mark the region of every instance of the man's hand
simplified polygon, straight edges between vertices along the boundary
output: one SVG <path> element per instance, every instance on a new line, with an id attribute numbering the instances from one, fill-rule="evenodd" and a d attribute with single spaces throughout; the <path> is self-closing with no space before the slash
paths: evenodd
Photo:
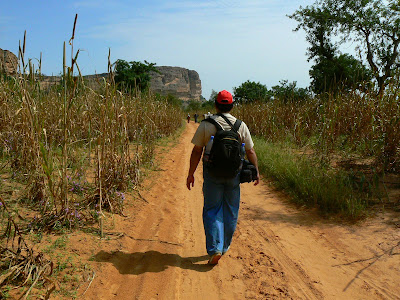
<path id="1" fill-rule="evenodd" d="M 194 186 L 194 182 L 195 180 L 193 175 L 189 175 L 187 178 L 187 184 L 186 182 L 187 186 L 187 187 L 190 191 L 192 186 L 193 187 Z"/>
<path id="2" fill-rule="evenodd" d="M 190 159 L 190 166 L 189 170 L 186 184 L 188 189 L 191 190 L 191 186 L 192 188 L 194 185 L 194 174 L 197 167 L 200 161 L 202 155 L 203 149 L 204 148 L 196 145 L 193 148 Z"/>
<path id="3" fill-rule="evenodd" d="M 260 177 L 258 171 L 257 172 L 257 176 L 255 180 L 254 181 L 254 186 L 258 185 L 260 181 Z"/>

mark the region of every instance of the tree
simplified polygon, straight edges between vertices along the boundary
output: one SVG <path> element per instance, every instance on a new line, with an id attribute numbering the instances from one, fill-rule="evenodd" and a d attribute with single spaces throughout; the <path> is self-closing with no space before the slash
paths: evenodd
<path id="1" fill-rule="evenodd" d="M 309 93 L 308 89 L 304 88 L 300 88 L 296 87 L 297 83 L 296 81 L 289 83 L 288 80 L 281 80 L 283 81 L 279 81 L 280 85 L 272 86 L 270 94 L 271 92 L 274 98 L 274 99 L 278 99 L 286 103 L 289 102 L 296 102 L 298 101 L 307 99 L 309 97 Z"/>
<path id="2" fill-rule="evenodd" d="M 247 103 L 255 101 L 266 101 L 271 99 L 271 95 L 267 87 L 264 85 L 258 82 L 257 83 L 252 81 L 252 82 L 248 80 L 247 81 L 243 83 L 238 87 L 233 89 L 234 93 L 234 100 L 238 102 L 239 103 Z"/>
<path id="3" fill-rule="evenodd" d="M 201 108 L 204 110 L 210 111 L 214 109 L 215 107 L 215 100 L 212 100 L 210 97 L 210 100 L 206 101 L 201 104 Z"/>
<path id="4" fill-rule="evenodd" d="M 189 100 L 187 103 L 186 111 L 194 112 L 198 112 L 201 108 L 202 104 L 200 101 L 194 100 Z"/>
<path id="5" fill-rule="evenodd" d="M 150 74 L 151 71 L 158 72 L 155 66 L 155 63 L 150 63 L 145 60 L 144 63 L 136 61 L 129 62 L 129 63 L 124 60 L 118 59 L 115 63 L 115 76 L 114 78 L 116 83 L 125 88 L 137 88 L 141 91 L 146 90 L 149 86 L 151 77 Z"/>
<path id="6" fill-rule="evenodd" d="M 331 43 L 331 35 L 340 36 L 340 42 L 352 41 L 356 43 L 356 48 L 367 62 L 378 87 L 378 94 L 382 95 L 389 79 L 392 77 L 399 64 L 400 20 L 400 5 L 398 0 L 317 0 L 312 6 L 302 7 L 289 17 L 294 19 L 300 23 L 295 30 L 303 29 L 306 31 L 307 39 L 311 45 L 309 49 L 310 52 L 314 46 L 329 45 L 335 49 L 336 45 Z M 320 43 L 325 41 L 325 45 Z"/>
<path id="7" fill-rule="evenodd" d="M 213 89 L 212 89 L 209 100 L 210 101 L 214 103 L 217 98 L 218 94 L 218 92 Z"/>
<path id="8" fill-rule="evenodd" d="M 325 7 L 310 7 L 301 9 L 291 16 L 300 23 L 296 30 L 303 28 L 306 32 L 306 39 L 311 46 L 307 49 L 308 61 L 314 60 L 315 64 L 309 72 L 310 76 L 312 80 L 311 85 L 312 90 L 318 94 L 329 91 L 347 90 L 360 87 L 363 80 L 371 80 L 370 74 L 360 62 L 348 54 L 338 54 L 338 47 L 337 43 L 333 43 L 331 38 L 334 29 L 329 10 Z"/>
<path id="9" fill-rule="evenodd" d="M 331 18 L 330 13 L 326 8 L 322 7 L 307 6 L 306 8 L 301 8 L 292 15 L 288 16 L 291 18 L 296 20 L 300 24 L 296 27 L 295 31 L 302 29 L 306 32 L 306 39 L 310 46 L 307 50 L 308 60 L 317 59 L 323 57 L 329 60 L 333 58 L 338 48 L 337 45 L 332 43 L 331 38 L 333 29 L 333 25 L 330 19 Z"/>
<path id="10" fill-rule="evenodd" d="M 318 94 L 328 91 L 338 92 L 339 91 L 347 91 L 356 89 L 361 90 L 366 90 L 368 83 L 370 83 L 373 77 L 371 71 L 366 68 L 359 60 L 348 54 L 341 54 L 338 56 L 336 55 L 329 59 L 325 57 L 320 57 L 315 65 L 311 67 L 309 72 L 311 79 L 312 77 L 311 87 L 314 92 Z"/>

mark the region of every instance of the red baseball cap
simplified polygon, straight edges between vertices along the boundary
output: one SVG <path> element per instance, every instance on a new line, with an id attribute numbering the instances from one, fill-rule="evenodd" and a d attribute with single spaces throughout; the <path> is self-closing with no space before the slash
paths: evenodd
<path id="1" fill-rule="evenodd" d="M 225 90 L 221 91 L 220 91 L 217 96 L 217 103 L 222 104 L 232 104 L 233 102 L 233 98 L 231 93 Z"/>

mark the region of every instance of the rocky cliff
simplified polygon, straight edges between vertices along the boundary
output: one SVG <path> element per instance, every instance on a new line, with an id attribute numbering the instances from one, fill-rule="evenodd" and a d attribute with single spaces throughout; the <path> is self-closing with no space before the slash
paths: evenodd
<path id="1" fill-rule="evenodd" d="M 179 98 L 183 100 L 200 100 L 202 91 L 201 86 L 201 81 L 199 75 L 196 71 L 183 68 L 179 67 L 161 66 L 155 66 L 160 73 L 152 72 L 151 75 L 151 79 L 150 86 L 152 91 L 165 95 L 170 94 Z"/>
<path id="2" fill-rule="evenodd" d="M 15 75 L 17 72 L 18 64 L 18 60 L 15 54 L 7 50 L 4 50 L 0 48 L 0 72 L 4 73 L 8 75 Z"/>
<path id="3" fill-rule="evenodd" d="M 200 101 L 202 92 L 201 85 L 201 81 L 197 72 L 195 71 L 179 67 L 160 66 L 156 67 L 159 72 L 160 73 L 152 72 L 151 75 L 150 89 L 154 92 L 162 95 L 166 95 L 170 94 L 185 101 L 192 100 Z M 96 88 L 103 80 L 103 78 L 108 78 L 108 73 L 102 73 L 102 74 L 82 76 L 84 78 L 91 88 Z M 40 81 L 42 88 L 47 88 L 52 85 L 57 84 L 61 81 L 61 77 L 57 76 L 43 76 L 41 82 Z"/>
<path id="4" fill-rule="evenodd" d="M 166 95 L 170 94 L 185 101 L 192 100 L 200 101 L 202 92 L 200 76 L 196 71 L 187 69 L 181 67 L 161 66 L 156 66 L 158 72 L 152 72 L 151 75 L 150 89 L 154 92 L 162 95 Z M 4 72 L 9 75 L 13 75 L 17 74 L 18 62 L 17 58 L 11 51 L 0 49 L 0 72 Z M 60 76 L 43 76 L 40 82 L 42 88 L 47 88 L 58 83 L 62 80 Z M 107 73 L 95 75 L 88 75 L 83 77 L 93 89 L 97 86 L 100 79 L 109 77 Z"/>

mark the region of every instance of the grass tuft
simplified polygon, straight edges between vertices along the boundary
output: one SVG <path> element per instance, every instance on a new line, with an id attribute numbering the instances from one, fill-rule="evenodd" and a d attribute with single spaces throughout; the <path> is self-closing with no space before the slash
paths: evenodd
<path id="1" fill-rule="evenodd" d="M 366 194 L 358 190 L 350 176 L 347 173 L 324 166 L 319 161 L 313 161 L 310 157 L 293 153 L 288 145 L 276 143 L 271 143 L 259 138 L 255 138 L 255 147 L 259 160 L 260 172 L 273 179 L 276 185 L 290 194 L 295 202 L 302 205 L 306 205 L 310 207 L 317 207 L 324 213 L 331 214 L 335 214 L 339 213 L 353 219 L 358 219 L 365 215 L 365 210 L 368 200 Z"/>

